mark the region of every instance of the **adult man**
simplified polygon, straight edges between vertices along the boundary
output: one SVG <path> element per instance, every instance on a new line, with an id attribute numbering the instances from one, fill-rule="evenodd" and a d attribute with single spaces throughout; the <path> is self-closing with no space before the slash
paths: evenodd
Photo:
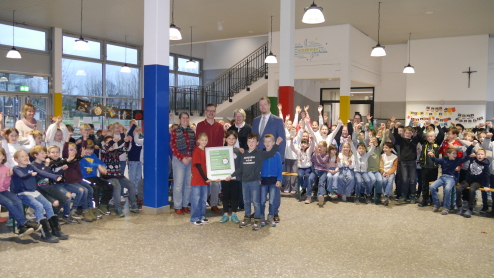
<path id="1" fill-rule="evenodd" d="M 196 133 L 197 137 L 201 133 L 206 133 L 208 137 L 208 143 L 206 147 L 218 147 L 223 146 L 224 131 L 223 126 L 219 123 L 215 121 L 216 109 L 215 104 L 207 104 L 205 112 L 206 116 L 205 120 L 197 124 Z M 210 200 L 211 210 L 216 213 L 221 213 L 218 207 L 219 187 L 219 183 L 215 182 L 210 182 L 211 190 L 211 195 Z"/>
<path id="2" fill-rule="evenodd" d="M 284 126 L 282 119 L 276 116 L 271 114 L 270 109 L 270 100 L 266 97 L 262 97 L 258 103 L 261 115 L 257 117 L 253 120 L 252 132 L 257 134 L 260 139 L 259 141 L 258 148 L 262 150 L 265 148 L 264 143 L 262 139 L 267 134 L 272 134 L 276 138 L 281 137 L 283 140 L 279 146 L 278 152 L 280 153 L 282 162 L 284 162 L 285 157 L 286 137 Z M 280 204 L 280 191 L 276 189 L 275 204 L 275 213 L 274 218 L 275 222 L 279 222 L 280 218 L 279 219 L 278 211 Z"/>

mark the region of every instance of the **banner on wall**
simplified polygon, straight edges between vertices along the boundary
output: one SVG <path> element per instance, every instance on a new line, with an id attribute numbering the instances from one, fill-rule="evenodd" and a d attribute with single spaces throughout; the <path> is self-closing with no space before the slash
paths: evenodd
<path id="1" fill-rule="evenodd" d="M 138 120 L 143 120 L 143 110 L 121 109 L 111 106 L 106 106 L 102 104 L 96 103 L 92 103 L 88 101 L 81 99 L 76 99 L 76 110 L 83 113 L 91 114 L 97 116 L 103 116 L 107 117 L 120 119 L 125 120 L 137 119 Z"/>
<path id="2" fill-rule="evenodd" d="M 486 109 L 486 105 L 436 105 L 416 104 L 407 105 L 406 125 L 409 125 L 410 121 L 438 121 L 441 126 L 449 125 L 452 122 L 461 124 L 466 128 L 473 128 L 480 123 L 485 122 Z"/>
<path id="3" fill-rule="evenodd" d="M 322 41 L 318 38 L 311 39 L 305 39 L 301 42 L 295 42 L 295 59 L 303 61 L 314 61 L 321 60 L 328 52 L 327 47 L 328 49 L 328 43 Z"/>

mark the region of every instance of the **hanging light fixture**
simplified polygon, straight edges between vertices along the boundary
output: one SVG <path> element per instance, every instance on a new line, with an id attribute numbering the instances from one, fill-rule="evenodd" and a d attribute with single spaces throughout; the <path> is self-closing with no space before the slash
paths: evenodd
<path id="1" fill-rule="evenodd" d="M 195 62 L 192 58 L 192 26 L 190 27 L 191 29 L 191 33 L 190 50 L 190 58 L 186 63 L 186 69 L 195 69 L 196 67 L 196 60 Z"/>
<path id="2" fill-rule="evenodd" d="M 272 35 L 273 37 L 272 30 L 272 24 L 273 16 L 271 16 L 271 22 L 270 43 L 270 51 L 268 55 L 267 55 L 265 59 L 265 63 L 277 63 L 277 59 L 275 55 L 272 52 Z"/>
<path id="3" fill-rule="evenodd" d="M 408 65 L 404 68 L 403 73 L 415 73 L 414 68 L 414 67 L 410 65 L 410 53 L 411 33 L 409 34 L 408 47 Z"/>
<path id="4" fill-rule="evenodd" d="M 88 41 L 83 39 L 82 34 L 82 28 L 83 10 L 83 0 L 81 0 L 81 27 L 80 38 L 77 40 L 75 40 L 74 49 L 77 50 L 82 50 L 86 51 L 90 50 L 89 47 Z"/>
<path id="5" fill-rule="evenodd" d="M 374 57 L 379 57 L 386 56 L 386 53 L 384 49 L 384 46 L 381 46 L 379 42 L 380 36 L 380 8 L 381 2 L 379 2 L 378 15 L 378 40 L 377 44 L 373 49 L 371 53 L 371 56 Z"/>
<path id="6" fill-rule="evenodd" d="M 0 82 L 8 82 L 8 78 L 4 76 L 2 77 L 0 77 Z"/>
<path id="7" fill-rule="evenodd" d="M 169 32 L 169 40 L 182 40 L 182 37 L 180 32 L 180 28 L 174 25 L 174 0 L 172 0 L 172 14 L 171 12 L 172 17 L 172 21 L 170 25 Z"/>
<path id="8" fill-rule="evenodd" d="M 303 23 L 310 24 L 316 24 L 323 23 L 325 20 L 324 16 L 322 12 L 323 8 L 318 6 L 313 2 L 314 3 L 304 9 L 305 11 L 302 21 Z"/>
<path id="9" fill-rule="evenodd" d="M 76 75 L 81 76 L 86 76 L 86 74 L 84 70 L 78 70 L 76 73 Z"/>
<path id="10" fill-rule="evenodd" d="M 130 66 L 129 68 L 126 62 L 126 57 L 127 47 L 128 46 L 123 47 L 125 48 L 125 62 L 120 71 L 120 72 L 125 73 L 131 73 L 131 71 Z M 127 46 L 127 44 L 127 35 L 125 35 L 125 42 Z"/>
<path id="11" fill-rule="evenodd" d="M 14 45 L 14 40 L 15 38 L 14 33 L 15 27 L 14 29 L 15 14 L 15 10 L 13 10 L 13 21 L 12 25 L 13 35 L 13 46 L 11 50 L 10 49 L 6 56 L 7 58 L 20 59 L 21 59 L 21 55 L 20 54 L 16 49 Z"/>

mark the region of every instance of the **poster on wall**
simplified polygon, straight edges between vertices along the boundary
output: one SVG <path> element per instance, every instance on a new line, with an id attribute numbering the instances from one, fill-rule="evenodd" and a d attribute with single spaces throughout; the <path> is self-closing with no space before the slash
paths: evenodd
<path id="1" fill-rule="evenodd" d="M 85 113 L 89 113 L 90 111 L 91 106 L 91 102 L 80 99 L 77 99 L 76 105 L 76 109 L 81 112 Z"/>
<path id="2" fill-rule="evenodd" d="M 101 116 L 105 115 L 106 111 L 106 106 L 105 106 L 101 104 L 96 104 L 92 106 L 94 107 L 93 108 L 92 113 L 97 116 Z"/>
<path id="3" fill-rule="evenodd" d="M 485 122 L 486 109 L 486 105 L 438 105 L 416 104 L 407 105 L 406 125 L 409 125 L 410 121 L 438 121 L 441 126 L 450 125 L 451 122 L 461 124 L 466 128 L 472 128 L 479 124 Z"/>
<path id="4" fill-rule="evenodd" d="M 311 39 L 305 39 L 301 42 L 295 42 L 295 59 L 301 61 L 318 61 L 323 60 L 328 53 L 328 43 L 322 41 L 318 38 Z"/>

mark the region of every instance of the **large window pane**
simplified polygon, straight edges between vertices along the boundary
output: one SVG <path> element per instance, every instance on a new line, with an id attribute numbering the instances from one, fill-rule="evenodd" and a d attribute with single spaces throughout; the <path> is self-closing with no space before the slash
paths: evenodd
<path id="1" fill-rule="evenodd" d="M 27 75 L 7 73 L 0 73 L 0 91 L 23 92 L 48 93 L 48 77 Z"/>
<path id="2" fill-rule="evenodd" d="M 108 44 L 107 47 L 107 60 L 112 61 L 120 62 L 124 63 L 133 64 L 137 65 L 138 61 L 138 53 L 137 49 L 119 46 Z"/>
<path id="3" fill-rule="evenodd" d="M 131 71 L 130 73 L 124 73 L 120 72 L 122 66 L 108 65 L 107 63 L 106 70 L 106 96 L 111 97 L 134 98 L 140 98 L 139 91 L 139 69 L 130 67 Z"/>
<path id="4" fill-rule="evenodd" d="M 175 86 L 175 74 L 173 73 L 169 73 L 169 86 Z"/>
<path id="5" fill-rule="evenodd" d="M 192 59 L 195 61 L 196 61 L 196 67 L 191 69 L 190 68 L 186 68 L 186 63 L 189 59 L 179 57 L 178 60 L 178 71 L 186 72 L 191 73 L 199 74 L 200 62 L 196 60 Z"/>
<path id="6" fill-rule="evenodd" d="M 70 95 L 102 96 L 102 63 L 96 63 L 63 58 L 62 61 L 62 88 L 63 94 Z"/>
<path id="7" fill-rule="evenodd" d="M 169 56 L 169 70 L 174 70 L 174 56 Z"/>
<path id="8" fill-rule="evenodd" d="M 25 48 L 46 51 L 46 37 L 45 32 L 36 30 L 28 29 L 19 27 L 15 27 L 15 46 Z M 11 46 L 13 45 L 12 36 L 12 26 L 10 25 L 0 24 L 0 44 Z"/>
<path id="9" fill-rule="evenodd" d="M 95 130 L 101 129 L 102 117 L 93 114 L 87 113 L 82 112 L 76 109 L 77 107 L 77 99 L 80 99 L 91 102 L 91 107 L 95 107 L 95 105 L 103 103 L 103 98 L 91 97 L 72 96 L 68 96 L 64 95 L 62 100 L 63 110 L 63 120 L 64 124 L 69 124 L 73 126 L 75 130 L 74 138 L 78 138 L 80 135 L 79 130 L 80 124 L 85 123 L 91 123 L 95 125 Z"/>
<path id="10" fill-rule="evenodd" d="M 101 52 L 100 43 L 95 41 L 88 41 L 89 46 L 89 50 L 78 50 L 74 49 L 75 40 L 79 39 L 78 38 L 67 36 L 63 36 L 63 54 L 73 55 L 85 57 L 89 58 L 100 59 L 101 57 Z"/>
<path id="11" fill-rule="evenodd" d="M 178 74 L 178 82 L 177 86 L 196 86 L 200 85 L 200 78 L 195 76 L 182 75 Z"/>

